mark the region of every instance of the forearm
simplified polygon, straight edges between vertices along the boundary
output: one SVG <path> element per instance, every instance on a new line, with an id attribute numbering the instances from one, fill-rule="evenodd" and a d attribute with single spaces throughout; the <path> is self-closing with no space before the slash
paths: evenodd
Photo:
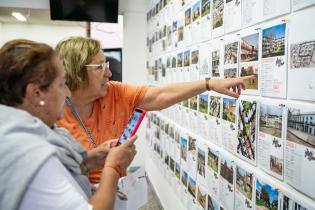
<path id="1" fill-rule="evenodd" d="M 181 101 L 191 98 L 191 97 L 206 91 L 206 85 L 205 80 L 199 80 L 199 81 L 180 83 L 169 84 L 157 87 L 154 87 L 150 88 L 144 98 L 139 107 L 145 110 L 149 111 L 154 110 L 158 110 L 166 108 Z"/>
<path id="2" fill-rule="evenodd" d="M 103 172 L 100 185 L 97 191 L 92 197 L 89 202 L 92 204 L 94 210 L 110 210 L 114 209 L 115 199 L 117 187 L 118 179 L 119 181 L 119 176 L 116 171 L 111 168 L 107 167 L 103 168 Z"/>

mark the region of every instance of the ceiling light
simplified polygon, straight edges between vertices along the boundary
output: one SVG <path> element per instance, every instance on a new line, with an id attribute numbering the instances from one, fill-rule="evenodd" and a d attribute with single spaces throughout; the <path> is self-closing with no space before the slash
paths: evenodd
<path id="1" fill-rule="evenodd" d="M 25 16 L 18 12 L 12 12 L 11 15 L 15 17 L 17 20 L 25 22 L 27 20 Z"/>

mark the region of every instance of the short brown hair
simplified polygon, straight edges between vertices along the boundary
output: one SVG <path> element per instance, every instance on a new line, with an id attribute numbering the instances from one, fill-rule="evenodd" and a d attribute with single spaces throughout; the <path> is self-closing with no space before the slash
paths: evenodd
<path id="1" fill-rule="evenodd" d="M 85 65 L 89 64 L 92 60 L 94 56 L 95 56 L 102 50 L 101 45 L 99 41 L 91 38 L 83 37 L 70 37 L 66 39 L 59 42 L 56 47 L 56 52 L 59 58 L 62 62 L 65 70 L 66 75 L 65 75 L 68 87 L 72 91 L 74 91 L 81 87 L 88 85 L 88 78 Z"/>
<path id="2" fill-rule="evenodd" d="M 51 83 L 53 82 L 57 75 L 57 70 L 53 64 L 53 60 L 54 50 L 46 44 L 36 42 L 22 39 L 18 39 L 7 42 L 0 50 L 0 104 L 11 106 L 16 106 L 23 103 L 23 97 L 24 99 L 27 84 L 32 83 L 38 84 L 42 90 L 47 90 Z"/>

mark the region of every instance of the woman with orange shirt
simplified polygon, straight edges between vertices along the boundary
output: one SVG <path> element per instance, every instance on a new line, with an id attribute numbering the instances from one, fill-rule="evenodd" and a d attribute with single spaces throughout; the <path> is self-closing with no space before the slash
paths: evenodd
<path id="1" fill-rule="evenodd" d="M 65 111 L 63 119 L 58 122 L 58 126 L 67 128 L 72 135 L 76 139 L 89 150 L 110 139 L 118 138 L 133 111 L 137 107 L 147 111 L 164 109 L 183 100 L 190 98 L 207 90 L 211 90 L 237 98 L 244 87 L 244 80 L 254 78 L 250 76 L 231 79 L 208 79 L 190 82 L 164 85 L 159 87 L 135 86 L 118 82 L 109 81 L 111 74 L 108 64 L 104 55 L 99 41 L 90 38 L 82 37 L 71 37 L 60 42 L 56 48 L 57 53 L 65 68 L 67 84 L 72 94 L 71 98 L 68 102 L 68 106 Z M 100 180 L 101 171 L 94 171 L 90 173 L 90 180 L 95 183 Z"/>

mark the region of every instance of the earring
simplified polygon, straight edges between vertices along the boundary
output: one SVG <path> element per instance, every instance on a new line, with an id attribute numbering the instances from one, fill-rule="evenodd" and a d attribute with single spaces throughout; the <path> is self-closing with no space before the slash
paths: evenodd
<path id="1" fill-rule="evenodd" d="M 39 103 L 40 106 L 45 106 L 45 101 L 41 100 Z"/>

